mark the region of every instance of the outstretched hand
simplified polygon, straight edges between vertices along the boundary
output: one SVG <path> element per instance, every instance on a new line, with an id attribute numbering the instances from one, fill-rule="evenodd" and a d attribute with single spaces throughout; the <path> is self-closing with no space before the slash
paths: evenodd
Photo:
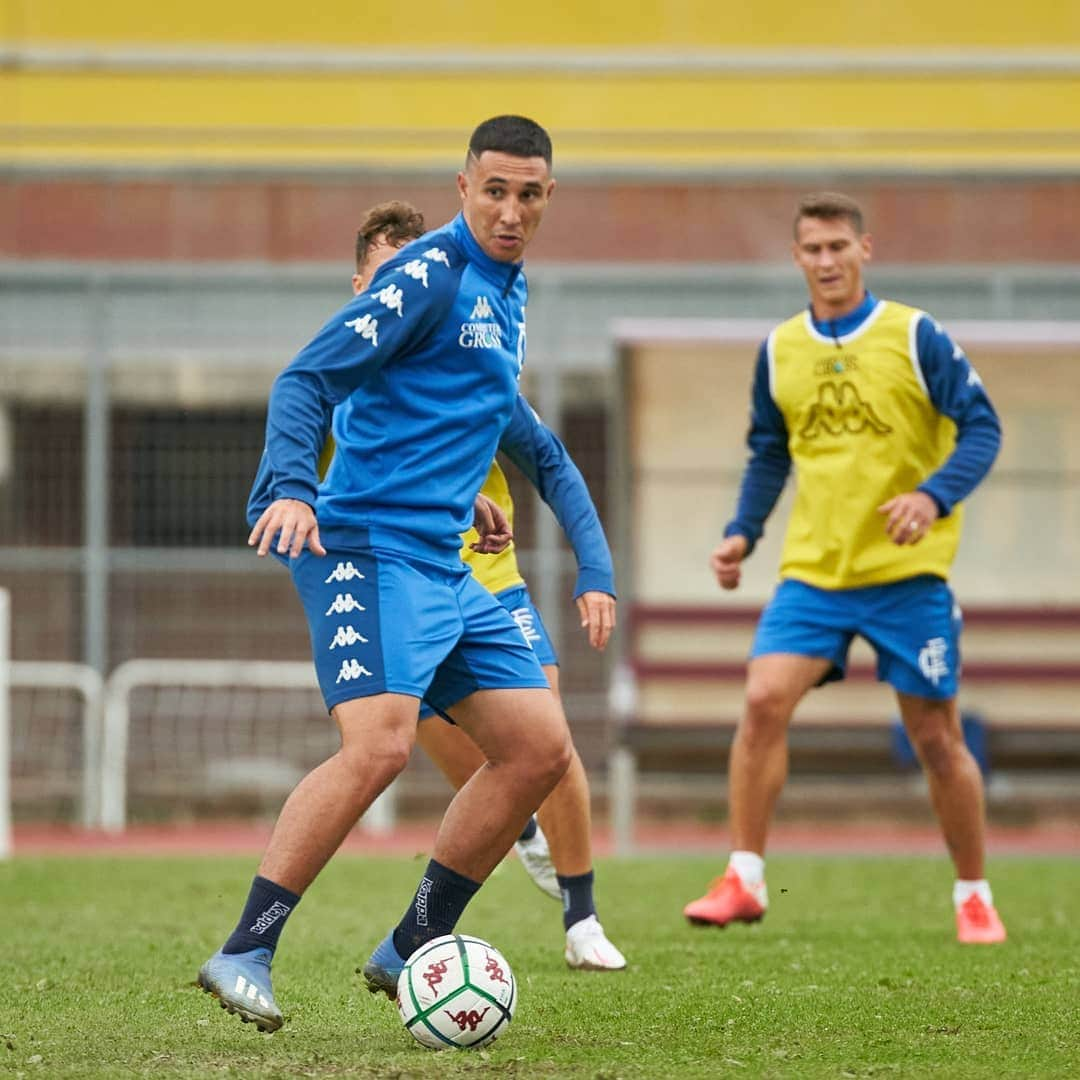
<path id="1" fill-rule="evenodd" d="M 278 499 L 271 503 L 257 521 L 248 538 L 248 546 L 257 546 L 257 555 L 262 558 L 269 552 L 274 536 L 278 537 L 276 551 L 281 555 L 288 553 L 290 558 L 298 558 L 306 543 L 314 555 L 325 556 L 326 550 L 320 542 L 317 520 L 313 508 L 303 501 L 295 499 Z"/>
<path id="2" fill-rule="evenodd" d="M 474 506 L 474 525 L 479 535 L 479 540 L 470 544 L 470 549 L 478 553 L 497 554 L 503 551 L 509 544 L 513 538 L 508 519 L 502 508 L 493 500 L 481 493 L 477 496 Z"/>
<path id="3" fill-rule="evenodd" d="M 581 627 L 587 631 L 589 643 L 595 649 L 603 651 L 616 624 L 616 602 L 614 597 L 609 594 L 598 591 L 587 591 L 575 598 L 581 619 Z"/>
<path id="4" fill-rule="evenodd" d="M 747 538 L 739 534 L 735 534 L 725 538 L 713 551 L 710 557 L 710 566 L 716 577 L 718 583 L 724 590 L 733 590 L 738 587 L 741 579 L 741 562 L 745 558 L 748 546 Z"/>

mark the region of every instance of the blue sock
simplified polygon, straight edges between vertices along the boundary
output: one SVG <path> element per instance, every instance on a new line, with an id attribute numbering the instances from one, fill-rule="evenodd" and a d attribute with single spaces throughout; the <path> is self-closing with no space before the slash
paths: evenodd
<path id="1" fill-rule="evenodd" d="M 452 933 L 468 902 L 480 887 L 480 883 L 463 876 L 431 859 L 412 902 L 393 933 L 394 946 L 401 958 L 406 959 L 419 947 L 432 939 Z"/>
<path id="2" fill-rule="evenodd" d="M 231 954 L 246 952 L 259 947 L 267 948 L 273 953 L 286 920 L 299 901 L 300 896 L 261 876 L 255 876 L 240 922 L 220 950 L 224 953 Z"/>
<path id="3" fill-rule="evenodd" d="M 556 875 L 562 893 L 564 914 L 564 928 L 568 929 L 576 923 L 596 913 L 593 895 L 594 872 L 591 870 L 584 874 L 573 876 Z"/>
<path id="4" fill-rule="evenodd" d="M 531 816 L 524 829 L 517 840 L 520 842 L 526 842 L 533 839 L 538 829 L 538 824 L 535 816 Z"/>

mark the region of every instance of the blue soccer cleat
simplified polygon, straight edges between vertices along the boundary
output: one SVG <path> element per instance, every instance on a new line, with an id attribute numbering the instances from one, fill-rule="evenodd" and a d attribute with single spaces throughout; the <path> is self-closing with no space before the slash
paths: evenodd
<path id="1" fill-rule="evenodd" d="M 404 959 L 399 955 L 393 943 L 393 931 L 391 931 L 376 948 L 361 970 L 370 993 L 384 993 L 392 1000 L 396 1000 L 398 980 L 405 963 Z"/>
<path id="2" fill-rule="evenodd" d="M 273 1032 L 282 1026 L 283 1017 L 275 1002 L 271 982 L 271 951 L 263 947 L 236 954 L 215 953 L 200 969 L 197 982 L 201 989 L 218 999 L 222 1008 L 240 1017 L 242 1021 L 254 1023 L 261 1032 Z"/>

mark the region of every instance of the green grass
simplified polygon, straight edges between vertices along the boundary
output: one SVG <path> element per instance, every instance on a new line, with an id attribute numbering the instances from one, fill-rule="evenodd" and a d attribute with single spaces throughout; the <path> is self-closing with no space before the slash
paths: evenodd
<path id="1" fill-rule="evenodd" d="M 254 869 L 255 859 L 20 858 L 0 866 L 0 1076 L 50 1077 L 436 1077 L 864 1077 L 1080 1076 L 1080 862 L 1067 859 L 999 859 L 990 867 L 996 898 L 1011 934 L 1004 947 L 962 947 L 953 941 L 950 871 L 944 859 L 773 857 L 768 864 L 772 909 L 763 924 L 720 931 L 689 928 L 680 917 L 682 903 L 700 893 L 717 866 L 713 860 L 673 857 L 601 863 L 597 895 L 605 928 L 630 959 L 630 970 L 615 975 L 566 971 L 558 906 L 535 890 L 518 865 L 505 865 L 475 899 L 459 928 L 494 942 L 507 956 L 520 982 L 519 1011 L 505 1036 L 484 1051 L 435 1053 L 421 1048 L 402 1030 L 393 1006 L 364 992 L 355 970 L 405 907 L 423 865 L 419 860 L 337 857 L 305 898 L 284 933 L 275 970 L 275 990 L 288 1022 L 269 1037 L 229 1016 L 192 984 L 198 966 L 232 927 Z"/>

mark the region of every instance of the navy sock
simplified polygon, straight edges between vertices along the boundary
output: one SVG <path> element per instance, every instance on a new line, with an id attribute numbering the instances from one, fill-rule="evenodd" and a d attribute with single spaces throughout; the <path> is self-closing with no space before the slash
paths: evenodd
<path id="1" fill-rule="evenodd" d="M 273 953 L 287 918 L 300 900 L 300 896 L 261 876 L 255 876 L 241 919 L 236 928 L 222 947 L 222 953 L 232 954 L 249 951 L 260 947 L 267 948 Z"/>
<path id="2" fill-rule="evenodd" d="M 556 875 L 562 893 L 564 914 L 564 928 L 568 929 L 576 923 L 596 913 L 593 895 L 594 872 L 591 870 L 584 874 L 573 876 Z"/>
<path id="3" fill-rule="evenodd" d="M 520 842 L 526 842 L 533 839 L 538 829 L 538 824 L 535 816 L 531 816 L 528 821 L 524 829 L 517 840 Z"/>
<path id="4" fill-rule="evenodd" d="M 406 959 L 420 946 L 437 937 L 452 933 L 468 902 L 480 887 L 480 883 L 463 876 L 431 859 L 412 902 L 393 933 L 394 946 L 400 956 Z"/>

